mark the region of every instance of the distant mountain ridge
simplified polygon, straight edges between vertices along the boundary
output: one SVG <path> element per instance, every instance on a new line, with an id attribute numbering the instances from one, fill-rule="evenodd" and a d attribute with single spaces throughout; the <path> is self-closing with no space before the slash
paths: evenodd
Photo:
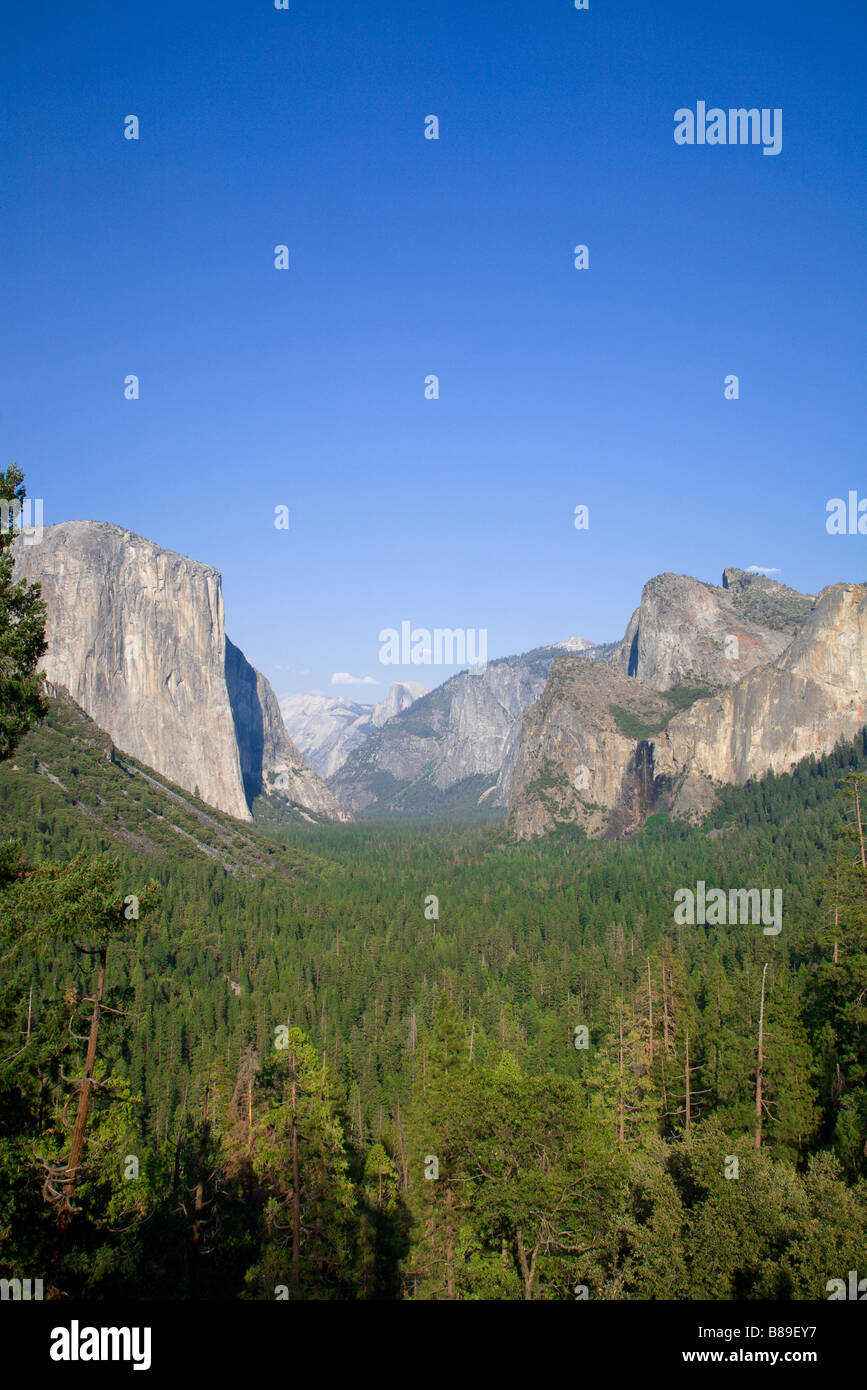
<path id="1" fill-rule="evenodd" d="M 354 813 L 419 816 L 505 811 L 524 711 L 541 696 L 550 667 L 565 648 L 590 653 L 593 646 L 584 639 L 572 638 L 567 643 L 538 648 L 528 653 L 488 661 L 485 669 L 459 673 L 418 699 L 379 728 L 371 729 L 328 782 L 334 793 Z"/>
<path id="2" fill-rule="evenodd" d="M 668 572 L 649 579 L 621 640 L 597 645 L 575 637 L 461 672 L 429 692 L 416 682 L 395 682 L 377 705 L 309 693 L 277 699 L 270 685 L 227 637 L 219 572 L 107 522 L 67 522 L 45 528 L 39 545 L 15 547 L 15 576 L 40 581 L 47 609 L 45 672 L 127 754 L 224 813 L 248 821 L 257 803 L 297 809 L 302 819 L 350 820 L 353 816 L 465 818 L 504 816 L 517 838 L 532 837 L 569 824 L 611 838 L 631 834 L 654 812 L 696 818 L 713 806 L 719 786 L 790 767 L 860 733 L 867 709 L 867 586 L 839 583 L 814 596 L 800 593 L 763 574 L 727 567 L 719 585 Z"/>
<path id="3" fill-rule="evenodd" d="M 282 697 L 279 702 L 281 714 L 290 736 L 311 766 L 323 777 L 330 777 L 342 766 L 352 749 L 364 741 L 372 729 L 380 727 L 427 692 L 427 688 L 415 682 L 393 682 L 384 699 L 373 705 L 362 704 L 342 696 L 329 696 L 316 692 L 301 693 Z"/>

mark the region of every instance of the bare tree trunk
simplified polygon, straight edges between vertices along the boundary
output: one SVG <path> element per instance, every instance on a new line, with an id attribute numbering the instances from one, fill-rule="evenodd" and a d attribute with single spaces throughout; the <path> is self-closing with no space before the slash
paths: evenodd
<path id="1" fill-rule="evenodd" d="M 654 1056 L 654 1029 L 652 992 L 650 960 L 648 955 L 647 960 L 648 992 L 649 1028 L 649 1065 L 652 1070 Z"/>
<path id="2" fill-rule="evenodd" d="M 191 1299 L 196 1300 L 199 1295 L 199 1264 L 201 1249 L 201 1238 L 202 1216 L 204 1205 L 204 1184 L 202 1179 L 200 1166 L 197 1175 L 197 1180 L 194 1192 L 194 1216 L 192 1230 L 191 1274 Z"/>
<path id="3" fill-rule="evenodd" d="M 396 1114 L 396 1135 L 397 1151 L 401 1174 L 402 1185 L 404 1190 L 408 1189 L 409 1183 L 408 1160 L 406 1141 L 404 1132 L 399 1100 L 398 1099 Z"/>
<path id="4" fill-rule="evenodd" d="M 63 1188 L 65 1200 L 59 1218 L 62 1225 L 66 1225 L 69 1221 L 76 1176 L 84 1147 L 87 1121 L 92 1087 L 93 1072 L 95 1063 L 105 977 L 107 947 L 103 947 L 99 953 L 99 971 L 96 993 L 94 997 L 85 1063 L 84 1076 L 82 1081 L 67 1167 L 67 1178 Z"/>
<path id="5" fill-rule="evenodd" d="M 200 1129 L 200 1140 L 197 1158 L 196 1183 L 194 1191 L 191 1258 L 190 1267 L 190 1296 L 193 1301 L 199 1298 L 199 1282 L 201 1250 L 205 1203 L 204 1199 L 208 1128 L 209 1082 L 205 1090 L 202 1118 Z"/>
<path id="6" fill-rule="evenodd" d="M 862 868 L 867 869 L 867 857 L 865 857 L 865 842 L 860 801 L 860 786 L 857 778 L 854 783 L 854 795 L 858 828 L 859 843 Z"/>
<path id="7" fill-rule="evenodd" d="M 619 1014 L 619 1117 L 618 1134 L 620 1147 L 623 1147 L 625 1140 L 624 1089 L 624 1056 L 623 1033 L 623 1011 L 621 1003 Z"/>
<path id="8" fill-rule="evenodd" d="M 686 1029 L 685 1036 L 685 1109 L 686 1113 L 685 1130 L 688 1139 L 691 1131 L 691 1100 L 690 1077 L 689 1034 L 688 1029 Z"/>
<path id="9" fill-rule="evenodd" d="M 528 1263 L 527 1255 L 524 1244 L 522 1231 L 519 1226 L 516 1231 L 516 1241 L 519 1259 L 524 1285 L 524 1301 L 532 1301 L 534 1297 L 534 1290 L 536 1274 L 536 1264 L 538 1252 L 538 1244 L 533 1251 L 531 1259 Z"/>
<path id="10" fill-rule="evenodd" d="M 300 1173 L 297 1110 L 297 1057 L 294 1051 L 291 1055 L 291 1107 L 292 1111 L 291 1134 L 292 1179 L 293 1187 L 292 1212 L 292 1276 L 294 1288 L 298 1290 L 300 1283 L 300 1250 L 301 1216 Z"/>
<path id="11" fill-rule="evenodd" d="M 758 1050 L 756 1084 L 755 1113 L 755 1133 L 754 1146 L 757 1151 L 761 1148 L 762 1138 L 762 1118 L 763 1056 L 763 1028 L 764 1018 L 766 963 L 763 968 L 758 1037 Z"/>
<path id="12" fill-rule="evenodd" d="M 448 1300 L 455 1300 L 454 1255 L 454 1238 L 453 1219 L 454 1193 L 450 1184 L 445 1192 L 446 1222 L 446 1238 L 445 1253 L 446 1275 L 446 1295 Z"/>
<path id="13" fill-rule="evenodd" d="M 252 1161 L 253 1141 L 253 1077 L 252 1060 L 248 1079 L 247 1096 L 247 1154 L 248 1164 Z"/>

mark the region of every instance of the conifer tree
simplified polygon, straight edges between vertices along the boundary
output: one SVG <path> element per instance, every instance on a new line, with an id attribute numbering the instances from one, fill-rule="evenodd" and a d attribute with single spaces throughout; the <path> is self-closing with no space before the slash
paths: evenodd
<path id="1" fill-rule="evenodd" d="M 658 1122 L 659 1104 L 649 1063 L 649 1051 L 634 1011 L 622 996 L 617 996 L 610 1006 L 607 1029 L 594 1051 L 587 1077 L 587 1085 L 592 1107 L 600 1123 L 609 1131 L 620 1149 L 639 1140 L 641 1136 L 653 1130 Z"/>
<path id="2" fill-rule="evenodd" d="M 344 1296 L 352 1280 L 352 1255 L 357 1233 L 356 1199 L 349 1177 L 345 1140 L 336 1110 L 334 1088 L 326 1067 L 302 1030 L 289 1027 L 285 1046 L 262 1067 L 258 1087 L 260 1102 L 253 1132 L 252 1157 L 254 1171 L 265 1192 L 263 1249 L 261 1257 L 247 1276 L 251 1287 L 263 1289 L 266 1297 L 274 1297 L 274 1287 L 285 1286 L 291 1298 Z"/>
<path id="3" fill-rule="evenodd" d="M 9 514 L 0 527 L 0 760 L 10 757 L 23 735 L 46 712 L 43 677 L 38 670 L 38 662 L 47 649 L 45 638 L 45 605 L 40 596 L 40 585 L 12 581 L 16 544 L 20 544 L 20 510 L 26 495 L 22 470 L 14 463 L 4 473 L 0 472 L 0 509 Z"/>
<path id="4" fill-rule="evenodd" d="M 437 1005 L 432 1034 L 423 1040 L 417 1051 L 412 1105 L 410 1115 L 410 1188 L 419 1224 L 418 1257 L 411 1272 L 413 1288 L 428 1297 L 442 1297 L 451 1300 L 458 1296 L 456 1267 L 460 1227 L 466 1204 L 466 1097 L 460 1083 L 469 1067 L 466 1033 L 455 1007 L 443 992 Z"/>
<path id="5" fill-rule="evenodd" d="M 153 909 L 160 894 L 155 882 L 135 898 L 136 918 L 130 918 L 129 897 L 119 885 L 119 864 L 105 856 L 94 858 L 82 853 L 67 865 L 42 864 L 31 870 L 23 868 L 4 896 L 2 943 L 10 959 L 25 948 L 39 955 L 59 943 L 71 944 L 93 992 L 87 995 L 76 985 L 68 985 L 65 995 L 70 1013 L 69 1034 L 87 1045 L 81 1077 L 72 1080 L 73 1093 L 77 1098 L 68 1151 L 61 1161 L 46 1161 L 43 1188 L 45 1200 L 55 1205 L 60 1225 L 66 1227 L 74 1210 L 74 1194 L 86 1146 L 89 1110 L 94 1092 L 107 1084 L 96 1080 L 95 1072 L 102 1019 L 121 1016 L 122 1011 L 104 1002 L 109 948 L 130 934 L 130 925 Z M 83 1011 L 87 1036 L 76 1034 L 74 1024 Z"/>

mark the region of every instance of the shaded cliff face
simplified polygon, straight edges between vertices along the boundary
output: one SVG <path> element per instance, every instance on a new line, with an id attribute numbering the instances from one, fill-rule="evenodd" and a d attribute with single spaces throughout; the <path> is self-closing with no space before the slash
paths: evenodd
<path id="1" fill-rule="evenodd" d="M 670 575 L 646 585 L 642 606 L 612 658 L 618 684 L 590 678 L 588 669 L 600 672 L 600 664 L 562 660 L 552 669 L 544 696 L 525 716 L 509 808 L 509 823 L 520 838 L 545 833 L 559 824 L 577 824 L 593 835 L 621 836 L 640 825 L 653 810 L 666 810 L 679 817 L 699 817 L 713 806 L 718 783 L 742 784 L 754 775 L 790 770 L 803 756 L 826 753 L 841 739 L 854 737 L 865 724 L 867 693 L 867 588 L 843 583 L 826 588 L 816 601 L 765 578 L 727 569 L 724 592 Z M 740 654 L 749 668 L 733 681 L 734 663 L 718 649 L 721 620 L 731 633 L 741 633 Z M 682 678 L 712 680 L 722 689 L 708 696 Z M 589 786 L 574 787 L 576 759 L 586 764 Z M 623 670 L 643 670 L 659 687 Z M 775 655 L 756 665 L 761 647 Z"/>
<path id="2" fill-rule="evenodd" d="M 307 766 L 288 734 L 275 693 L 266 678 L 252 667 L 238 648 L 226 639 L 226 682 L 235 728 L 245 795 L 248 805 L 259 795 L 273 795 L 337 820 L 350 820 L 349 816 L 313 769 Z"/>
<path id="3" fill-rule="evenodd" d="M 250 819 L 247 790 L 263 779 L 272 746 L 266 741 L 267 718 L 254 710 L 258 676 L 227 640 L 219 571 L 164 549 L 121 528 L 100 522 L 68 522 L 45 528 L 41 544 L 16 551 L 16 573 L 40 582 L 47 605 L 47 652 L 42 664 L 51 683 L 66 690 L 117 746 L 212 805 L 241 819 Z M 317 794 L 329 795 L 320 782 Z"/>
<path id="4" fill-rule="evenodd" d="M 772 660 L 784 650 L 814 601 L 812 596 L 798 594 L 770 580 L 738 570 L 726 570 L 722 588 L 689 577 L 667 573 L 654 577 L 644 587 L 641 604 L 631 619 L 622 642 L 610 659 L 614 669 L 664 691 L 683 684 L 710 687 L 733 685 L 749 671 Z"/>

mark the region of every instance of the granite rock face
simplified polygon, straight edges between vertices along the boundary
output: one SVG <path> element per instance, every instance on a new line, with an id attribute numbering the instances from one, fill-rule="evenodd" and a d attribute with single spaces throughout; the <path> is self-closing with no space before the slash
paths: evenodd
<path id="1" fill-rule="evenodd" d="M 47 652 L 42 665 L 51 684 L 64 688 L 121 749 L 214 806 L 241 819 L 250 819 L 250 804 L 257 788 L 267 791 L 284 763 L 288 781 L 279 793 L 326 815 L 345 816 L 327 789 L 303 761 L 286 734 L 271 687 L 227 640 L 220 576 L 218 570 L 162 548 L 122 528 L 105 523 L 76 521 L 45 527 L 40 544 L 16 550 L 16 575 L 39 581 L 47 604 Z"/>
<path id="2" fill-rule="evenodd" d="M 364 741 L 370 730 L 370 713 L 371 707 L 345 697 L 332 697 L 314 692 L 302 692 L 280 698 L 279 705 L 284 724 L 290 736 L 310 765 L 324 778 L 330 777 L 342 766 L 352 749 Z"/>
<path id="3" fill-rule="evenodd" d="M 752 774 L 787 771 L 804 756 L 827 753 L 837 741 L 854 737 L 867 721 L 867 587 L 839 583 L 822 590 L 814 608 L 780 658 L 752 672 L 732 688 L 711 699 L 702 699 L 672 720 L 653 748 L 655 776 L 673 780 L 671 806 L 676 814 L 693 815 L 709 800 L 713 783 L 743 784 Z"/>
<path id="4" fill-rule="evenodd" d="M 726 570 L 722 588 L 689 577 L 667 573 L 654 577 L 645 586 L 641 601 L 611 662 L 616 669 L 661 691 L 681 685 L 708 687 L 733 685 L 749 671 L 774 659 L 784 650 L 814 600 L 764 578 L 741 571 Z"/>
<path id="5" fill-rule="evenodd" d="M 371 722 L 374 727 L 381 727 L 390 719 L 409 707 L 414 701 L 427 693 L 427 688 L 416 682 L 392 682 L 386 696 L 372 707 Z"/>
<path id="6" fill-rule="evenodd" d="M 867 722 L 867 588 L 844 583 L 827 587 L 815 601 L 764 576 L 726 569 L 721 588 L 670 574 L 650 581 L 622 642 L 597 662 L 564 657 L 552 668 L 543 697 L 525 716 L 509 806 L 509 822 L 518 837 L 536 836 L 563 824 L 579 825 L 592 835 L 618 836 L 636 828 L 654 811 L 667 811 L 677 817 L 696 818 L 712 808 L 719 784 L 739 784 L 770 771 L 789 771 L 802 757 L 829 752 L 837 741 L 854 737 Z M 602 675 L 607 660 L 616 682 Z M 576 785 L 577 767 L 585 768 Z"/>
<path id="7" fill-rule="evenodd" d="M 543 695 L 526 713 L 512 781 L 509 817 L 512 829 L 520 839 L 546 834 L 563 824 L 575 824 L 591 836 L 624 834 L 642 823 L 653 797 L 653 782 L 648 780 L 646 745 L 636 734 L 662 726 L 672 710 L 665 696 L 597 661 L 563 655 L 552 667 Z"/>

